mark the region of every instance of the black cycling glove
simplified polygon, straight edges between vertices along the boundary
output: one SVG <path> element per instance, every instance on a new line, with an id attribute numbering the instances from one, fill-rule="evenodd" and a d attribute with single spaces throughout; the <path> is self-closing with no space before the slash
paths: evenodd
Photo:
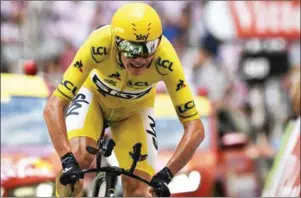
<path id="1" fill-rule="evenodd" d="M 170 170 L 166 167 L 159 172 L 155 175 L 153 177 L 151 181 L 151 184 L 154 189 L 157 196 L 160 197 L 168 197 L 170 196 L 170 192 L 168 187 L 167 185 L 169 184 L 173 177 L 173 175 Z"/>
<path id="2" fill-rule="evenodd" d="M 81 171 L 80 167 L 72 153 L 68 153 L 62 157 L 61 160 L 62 165 L 63 169 L 62 173 L 60 177 L 60 183 L 66 186 L 68 184 L 74 184 L 80 179 L 78 174 L 77 173 Z"/>

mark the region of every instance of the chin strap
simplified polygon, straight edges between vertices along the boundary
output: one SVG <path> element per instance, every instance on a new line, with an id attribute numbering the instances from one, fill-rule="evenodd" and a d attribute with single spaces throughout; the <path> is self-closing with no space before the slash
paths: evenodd
<path id="1" fill-rule="evenodd" d="M 122 69 L 125 69 L 125 67 L 122 62 L 121 57 L 121 53 L 119 52 L 118 51 L 116 57 L 117 55 L 117 62 L 118 66 Z"/>

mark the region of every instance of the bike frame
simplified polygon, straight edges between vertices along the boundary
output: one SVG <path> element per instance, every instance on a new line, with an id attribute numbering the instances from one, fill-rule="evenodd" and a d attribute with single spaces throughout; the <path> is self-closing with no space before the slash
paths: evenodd
<path id="1" fill-rule="evenodd" d="M 76 173 L 73 174 L 72 178 L 76 181 L 80 178 L 84 178 L 84 174 L 89 173 L 98 173 L 102 172 L 106 173 L 106 179 L 108 179 L 110 183 L 110 184 L 114 183 L 114 186 L 110 186 L 110 188 L 114 188 L 117 180 L 115 179 L 114 181 L 114 177 L 116 178 L 121 175 L 125 175 L 132 178 L 136 179 L 147 184 L 148 185 L 153 187 L 150 182 L 134 174 L 134 171 L 138 162 L 146 159 L 148 155 L 141 155 L 141 149 L 142 145 L 140 142 L 136 143 L 133 147 L 133 152 L 129 152 L 129 155 L 132 157 L 133 161 L 132 165 L 129 171 L 125 170 L 125 169 L 114 166 L 105 167 L 101 167 L 102 156 L 106 157 L 110 156 L 115 145 L 115 143 L 111 138 L 105 145 L 105 138 L 104 134 L 105 130 L 108 126 L 108 125 L 105 121 L 104 126 L 102 132 L 99 139 L 97 149 L 89 146 L 86 147 L 87 152 L 91 154 L 96 155 L 96 168 L 89 169 L 85 169 L 80 172 Z M 72 194 L 74 189 L 74 188 L 72 184 L 70 195 Z"/>

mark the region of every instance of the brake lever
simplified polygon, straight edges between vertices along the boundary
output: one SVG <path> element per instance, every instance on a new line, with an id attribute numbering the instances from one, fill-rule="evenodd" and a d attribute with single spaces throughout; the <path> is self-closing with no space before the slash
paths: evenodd
<path id="1" fill-rule="evenodd" d="M 102 147 L 103 155 L 105 157 L 109 157 L 111 154 L 116 144 L 114 140 L 113 139 L 109 139 L 104 145 L 103 149 Z"/>

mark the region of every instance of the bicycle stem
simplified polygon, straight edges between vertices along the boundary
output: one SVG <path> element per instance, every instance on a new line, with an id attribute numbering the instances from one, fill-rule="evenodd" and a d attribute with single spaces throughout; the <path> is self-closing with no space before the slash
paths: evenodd
<path id="1" fill-rule="evenodd" d="M 138 161 L 134 160 L 129 171 L 129 173 L 134 174 L 134 170 L 136 166 Z"/>

